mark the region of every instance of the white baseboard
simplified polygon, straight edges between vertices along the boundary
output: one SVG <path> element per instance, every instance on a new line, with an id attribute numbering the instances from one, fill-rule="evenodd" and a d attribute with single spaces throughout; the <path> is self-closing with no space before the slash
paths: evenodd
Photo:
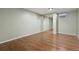
<path id="1" fill-rule="evenodd" d="M 76 36 L 76 34 L 72 34 L 66 33 L 59 32 L 59 34 L 63 34 L 67 35 Z"/>
<path id="2" fill-rule="evenodd" d="M 42 32 L 35 32 L 37 33 L 28 34 L 27 36 L 27 34 L 20 36 L 14 38 L 4 41 L 0 42 L 0 44 L 7 42 L 18 39 L 24 37 L 25 37 L 36 34 L 40 33 Z M 79 36 L 76 37 L 79 39 Z M 52 33 L 55 34 L 57 33 Z M 43 30 L 43 32 L 44 32 L 44 31 Z"/>
<path id="3" fill-rule="evenodd" d="M 57 34 L 57 32 L 56 31 L 52 31 L 53 34 Z"/>
<path id="4" fill-rule="evenodd" d="M 79 36 L 76 37 L 79 39 Z"/>
<path id="5" fill-rule="evenodd" d="M 20 36 L 14 38 L 4 41 L 0 42 L 0 44 L 7 42 L 14 40 L 25 37 L 32 35 L 39 33 L 41 32 L 35 32 L 37 33 L 28 34 L 27 36 L 27 34 Z"/>

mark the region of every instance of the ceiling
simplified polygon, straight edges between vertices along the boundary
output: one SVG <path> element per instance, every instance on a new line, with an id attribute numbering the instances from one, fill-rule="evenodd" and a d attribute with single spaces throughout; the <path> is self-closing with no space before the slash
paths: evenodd
<path id="1" fill-rule="evenodd" d="M 25 9 L 33 12 L 38 14 L 43 15 L 50 16 L 50 18 L 52 14 L 55 13 L 64 13 L 76 10 L 76 8 L 53 8 L 53 10 L 51 11 L 47 8 L 23 8 Z"/>

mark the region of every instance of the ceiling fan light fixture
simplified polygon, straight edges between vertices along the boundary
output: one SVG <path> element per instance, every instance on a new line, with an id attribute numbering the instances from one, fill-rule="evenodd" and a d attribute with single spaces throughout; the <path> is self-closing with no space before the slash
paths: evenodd
<path id="1" fill-rule="evenodd" d="M 54 9 L 52 8 L 47 8 L 51 11 Z"/>

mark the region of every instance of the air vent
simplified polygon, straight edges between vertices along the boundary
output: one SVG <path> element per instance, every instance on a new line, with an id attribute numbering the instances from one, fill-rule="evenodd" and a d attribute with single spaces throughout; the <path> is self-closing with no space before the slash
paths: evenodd
<path id="1" fill-rule="evenodd" d="M 59 14 L 59 17 L 66 17 L 68 15 L 65 13 L 61 14 Z"/>

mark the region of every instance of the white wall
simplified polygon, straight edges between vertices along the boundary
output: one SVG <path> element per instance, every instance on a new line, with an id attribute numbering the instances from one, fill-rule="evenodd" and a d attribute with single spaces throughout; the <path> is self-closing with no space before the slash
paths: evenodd
<path id="1" fill-rule="evenodd" d="M 26 11 L 22 9 L 0 9 L 0 42 L 8 40 L 14 38 L 25 35 L 27 36 L 33 34 L 40 32 L 41 32 L 41 16 L 38 15 L 34 13 Z M 47 30 L 48 30 L 49 23 L 48 25 L 49 22 L 47 21 L 50 19 L 46 18 L 42 18 L 44 19 L 44 27 L 45 25 L 44 29 Z"/>
<path id="2" fill-rule="evenodd" d="M 53 25 L 52 23 L 53 27 L 52 26 L 53 29 L 53 34 L 56 34 L 57 32 L 57 14 L 53 14 Z"/>
<path id="3" fill-rule="evenodd" d="M 77 21 L 76 16 L 76 11 L 71 11 L 73 12 L 68 12 L 66 16 L 67 17 L 58 17 L 58 23 L 59 21 L 58 25 L 58 29 L 59 33 L 71 35 L 76 35 L 76 29 L 77 31 L 76 25 Z"/>
<path id="4" fill-rule="evenodd" d="M 50 19 L 46 18 L 48 17 L 43 17 L 43 31 L 46 31 L 50 29 L 50 25 L 49 22 L 50 24 Z"/>
<path id="5" fill-rule="evenodd" d="M 77 35 L 79 38 L 79 9 L 77 9 Z"/>

